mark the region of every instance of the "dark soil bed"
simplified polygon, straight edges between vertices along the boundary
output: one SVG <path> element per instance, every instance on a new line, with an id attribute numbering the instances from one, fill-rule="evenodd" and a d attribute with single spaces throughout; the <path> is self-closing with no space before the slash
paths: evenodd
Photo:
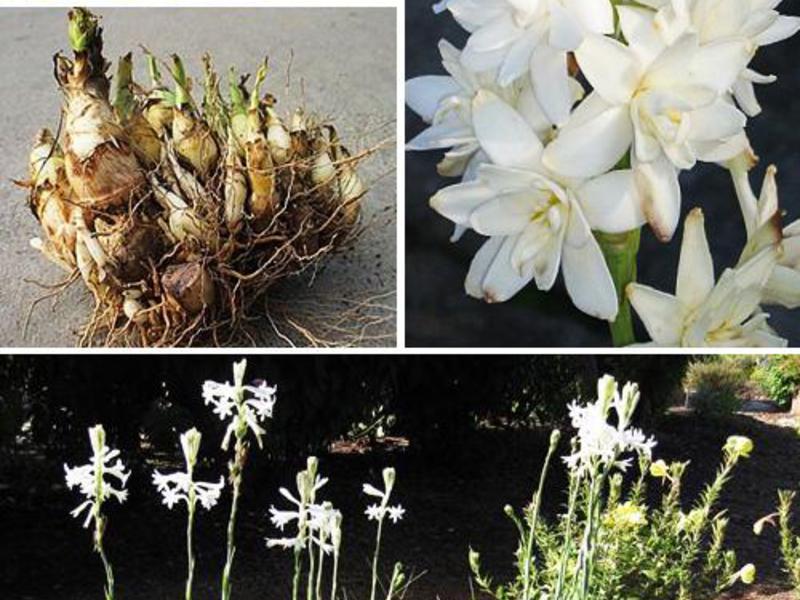
<path id="1" fill-rule="evenodd" d="M 379 482 L 381 467 L 393 464 L 398 470 L 397 498 L 408 510 L 404 521 L 388 529 L 385 539 L 386 572 L 390 561 L 399 560 L 420 576 L 406 598 L 464 600 L 469 597 L 467 550 L 470 545 L 481 552 L 484 565 L 500 579 L 509 575 L 516 535 L 502 512 L 506 502 L 519 507 L 529 498 L 547 443 L 546 432 L 483 430 L 461 440 L 458 447 L 425 448 L 404 447 L 402 439 L 377 450 L 341 445 L 320 460 L 323 473 L 331 478 L 326 496 L 345 513 L 345 555 L 341 582 L 351 600 L 368 597 L 369 563 L 374 532 L 363 515 L 365 500 L 359 489 L 363 481 Z M 90 536 L 67 513 L 79 501 L 62 487 L 61 465 L 33 457 L 0 471 L 0 586 L 4 600 L 85 600 L 102 597 L 102 570 L 90 547 Z M 777 488 L 797 488 L 800 471 L 800 439 L 792 428 L 752 415 L 738 415 L 722 422 L 704 423 L 686 415 L 671 415 L 659 426 L 657 457 L 668 459 L 692 459 L 685 487 L 686 498 L 693 498 L 716 469 L 724 440 L 731 434 L 751 435 L 757 447 L 751 459 L 742 463 L 722 500 L 731 518 L 730 541 L 742 561 L 756 563 L 761 583 L 771 584 L 744 595 L 738 592 L 725 598 L 787 600 L 792 596 L 782 593 L 777 538 L 773 530 L 757 538 L 752 533 L 753 522 L 774 509 Z M 158 600 L 181 597 L 184 571 L 183 511 L 161 507 L 144 466 L 134 466 L 130 503 L 111 512 L 107 548 L 116 570 L 118 600 Z M 271 503 L 280 504 L 279 485 L 289 486 L 298 464 L 276 465 L 264 462 L 248 472 L 234 571 L 234 597 L 238 600 L 289 597 L 290 556 L 264 547 L 263 537 L 274 533 L 265 514 Z M 217 599 L 220 568 L 224 559 L 224 533 L 228 498 L 210 513 L 200 513 L 196 535 L 198 560 L 195 599 Z M 560 505 L 564 474 L 552 478 L 545 509 L 552 514 Z"/>

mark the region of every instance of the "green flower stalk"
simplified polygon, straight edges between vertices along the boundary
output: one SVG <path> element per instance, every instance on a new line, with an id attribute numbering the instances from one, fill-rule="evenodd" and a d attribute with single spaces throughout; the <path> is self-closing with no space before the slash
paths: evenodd
<path id="1" fill-rule="evenodd" d="M 366 513 L 369 519 L 377 521 L 376 540 L 372 563 L 372 576 L 370 600 L 376 600 L 376 596 L 378 580 L 378 569 L 384 519 L 388 517 L 393 523 L 397 523 L 403 516 L 405 511 L 401 505 L 389 506 L 389 501 L 395 482 L 396 474 L 394 468 L 388 467 L 383 470 L 384 489 L 380 490 L 369 484 L 363 484 L 363 492 L 367 495 L 380 499 L 379 503 L 368 506 Z"/>
<path id="2" fill-rule="evenodd" d="M 198 482 L 194 480 L 194 469 L 197 463 L 201 440 L 201 434 L 197 429 L 193 428 L 181 435 L 180 440 L 187 471 L 164 475 L 157 470 L 153 474 L 153 483 L 162 495 L 164 504 L 171 510 L 179 501 L 185 502 L 187 509 L 186 543 L 187 549 L 187 579 L 185 589 L 185 600 L 191 600 L 192 595 L 195 560 L 193 548 L 193 531 L 197 501 L 209 511 L 218 501 L 225 483 L 222 475 L 218 483 Z"/>
<path id="3" fill-rule="evenodd" d="M 275 395 L 278 388 L 269 386 L 263 381 L 257 385 L 245 385 L 244 380 L 247 362 L 243 360 L 233 364 L 234 384 L 206 381 L 203 386 L 204 404 L 213 406 L 213 412 L 223 420 L 230 420 L 221 446 L 223 450 L 228 450 L 231 437 L 235 439 L 233 459 L 229 463 L 229 482 L 232 488 L 231 508 L 227 529 L 227 545 L 226 560 L 222 576 L 222 600 L 230 600 L 232 587 L 231 574 L 235 552 L 235 528 L 243 474 L 249 450 L 249 432 L 255 437 L 260 449 L 263 447 L 262 437 L 267 433 L 259 424 L 271 417 L 276 400 Z"/>
<path id="4" fill-rule="evenodd" d="M 104 545 L 104 536 L 107 526 L 107 518 L 102 511 L 103 503 L 112 497 L 122 504 L 127 498 L 127 492 L 124 488 L 130 475 L 119 458 L 119 451 L 110 449 L 106 444 L 106 434 L 102 425 L 97 425 L 89 429 L 89 436 L 93 454 L 89 463 L 78 467 L 71 467 L 64 465 L 67 488 L 77 487 L 86 500 L 72 511 L 71 515 L 76 518 L 85 512 L 84 529 L 94 523 L 93 541 L 94 549 L 100 557 L 103 565 L 106 581 L 104 591 L 106 600 L 114 600 L 114 577 L 112 567 L 106 555 Z M 108 478 L 116 479 L 116 484 L 112 483 Z"/>

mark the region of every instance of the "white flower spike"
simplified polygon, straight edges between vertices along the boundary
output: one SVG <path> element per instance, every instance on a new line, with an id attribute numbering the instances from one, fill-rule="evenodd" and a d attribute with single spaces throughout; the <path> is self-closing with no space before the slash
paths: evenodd
<path id="1" fill-rule="evenodd" d="M 258 445 L 262 448 L 262 437 L 267 432 L 260 426 L 267 418 L 271 418 L 276 400 L 277 387 L 268 385 L 263 381 L 256 385 L 244 385 L 244 377 L 247 363 L 245 359 L 234 364 L 234 383 L 207 381 L 203 383 L 203 396 L 205 404 L 213 406 L 213 412 L 222 420 L 230 419 L 222 444 L 222 449 L 227 450 L 231 436 L 244 436 L 248 429 L 255 435 Z"/>
<path id="2" fill-rule="evenodd" d="M 607 468 L 616 467 L 623 471 L 630 465 L 630 459 L 620 460 L 620 456 L 626 452 L 631 452 L 650 457 L 656 444 L 653 438 L 647 438 L 641 430 L 631 427 L 631 421 L 640 397 L 637 384 L 627 383 L 620 394 L 616 380 L 607 374 L 598 381 L 598 399 L 593 403 L 583 406 L 574 401 L 569 407 L 569 411 L 573 426 L 577 431 L 576 439 L 578 443 L 575 451 L 563 459 L 569 468 L 579 474 L 587 474 L 597 472 L 597 467 Z M 609 424 L 608 419 L 613 409 L 616 416 L 616 426 Z"/>
<path id="3" fill-rule="evenodd" d="M 370 505 L 364 510 L 369 520 L 383 521 L 386 516 L 395 524 L 401 520 L 405 513 L 405 509 L 400 505 L 389 506 L 389 502 L 395 479 L 395 470 L 390 467 L 383 469 L 384 490 L 381 490 L 368 483 L 363 484 L 362 488 L 363 494 L 380 499 L 379 503 Z"/>
<path id="4" fill-rule="evenodd" d="M 628 298 L 643 322 L 652 340 L 652 345 L 666 347 L 785 347 L 788 341 L 777 336 L 767 323 L 768 315 L 759 308 L 765 286 L 771 276 L 780 252 L 776 245 L 769 245 L 736 269 L 727 269 L 715 285 L 713 262 L 706 237 L 702 210 L 694 209 L 686 219 L 679 266 L 676 296 L 672 296 L 641 284 L 631 284 L 627 290 Z"/>
<path id="5" fill-rule="evenodd" d="M 224 479 L 221 475 L 218 483 L 193 481 L 193 471 L 196 464 L 201 438 L 200 432 L 193 428 L 181 435 L 180 439 L 186 465 L 186 471 L 163 475 L 156 469 L 153 474 L 153 483 L 162 495 L 163 503 L 171 510 L 178 502 L 184 502 L 190 510 L 194 509 L 193 502 L 199 502 L 206 510 L 210 510 L 219 500 L 224 484 Z"/>
<path id="6" fill-rule="evenodd" d="M 83 527 L 87 528 L 98 517 L 102 504 L 107 500 L 112 497 L 122 504 L 127 498 L 127 491 L 125 487 L 131 472 L 126 472 L 122 462 L 119 458 L 119 450 L 112 450 L 105 444 L 106 436 L 105 431 L 102 425 L 97 425 L 89 429 L 89 436 L 93 454 L 89 463 L 83 466 L 71 467 L 64 465 L 66 484 L 69 489 L 77 487 L 86 500 L 72 511 L 71 515 L 76 518 L 86 511 Z"/>

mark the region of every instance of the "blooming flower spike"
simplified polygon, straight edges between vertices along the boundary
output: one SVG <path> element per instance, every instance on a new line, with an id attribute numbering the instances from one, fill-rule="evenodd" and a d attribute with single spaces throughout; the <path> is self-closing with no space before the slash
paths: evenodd
<path id="1" fill-rule="evenodd" d="M 276 400 L 277 387 L 268 385 L 263 380 L 257 385 L 245 385 L 244 377 L 247 361 L 243 360 L 234 364 L 234 383 L 207 381 L 203 384 L 203 396 L 205 404 L 213 406 L 213 412 L 222 420 L 230 419 L 222 444 L 222 449 L 227 450 L 231 436 L 243 437 L 249 429 L 256 438 L 258 445 L 262 448 L 262 437 L 266 432 L 259 424 L 271 417 Z"/>
<path id="2" fill-rule="evenodd" d="M 64 465 L 66 484 L 69 489 L 77 487 L 86 500 L 72 511 L 71 515 L 76 518 L 86 511 L 83 527 L 87 528 L 98 517 L 102 504 L 112 497 L 122 504 L 127 498 L 127 491 L 125 486 L 130 475 L 119 458 L 119 451 L 110 449 L 105 443 L 106 435 L 102 425 L 97 425 L 89 429 L 89 436 L 93 454 L 89 463 L 83 466 L 71 467 Z"/>
<path id="3" fill-rule="evenodd" d="M 695 209 L 686 217 L 678 274 L 676 295 L 672 296 L 641 284 L 628 285 L 627 294 L 633 307 L 642 320 L 652 340 L 652 345 L 670 347 L 784 347 L 788 342 L 777 336 L 767 323 L 768 315 L 760 311 L 760 304 L 764 288 L 774 269 L 778 256 L 778 248 L 774 245 L 765 248 L 745 263 L 734 269 L 727 269 L 715 285 L 713 263 L 705 233 L 703 213 L 700 209 Z"/>

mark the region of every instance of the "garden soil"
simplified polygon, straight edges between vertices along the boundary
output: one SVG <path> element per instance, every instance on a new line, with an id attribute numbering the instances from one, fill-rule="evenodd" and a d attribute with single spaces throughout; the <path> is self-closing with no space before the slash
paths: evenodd
<path id="1" fill-rule="evenodd" d="M 324 495 L 345 513 L 345 528 L 342 584 L 349 600 L 368 598 L 369 567 L 374 530 L 362 514 L 367 500 L 359 491 L 363 481 L 379 483 L 382 466 L 393 465 L 397 468 L 396 500 L 408 510 L 403 521 L 386 529 L 382 571 L 388 574 L 392 561 L 399 560 L 418 576 L 406 599 L 468 600 L 470 593 L 466 553 L 469 545 L 479 551 L 486 569 L 499 581 L 510 576 L 516 532 L 503 514 L 503 505 L 523 506 L 530 497 L 547 447 L 548 432 L 484 430 L 460 439 L 457 446 L 407 447 L 398 441 L 370 449 L 346 444 L 336 445 L 336 452 L 321 456 L 321 472 L 331 478 Z M 752 457 L 741 464 L 721 500 L 730 517 L 730 544 L 737 550 L 741 563 L 754 562 L 763 587 L 737 591 L 724 600 L 789 600 L 782 590 L 777 537 L 772 529 L 755 538 L 751 524 L 774 509 L 777 488 L 797 488 L 800 469 L 800 440 L 788 421 L 775 415 L 738 415 L 720 422 L 703 422 L 681 413 L 667 417 L 654 433 L 659 441 L 657 458 L 691 460 L 683 493 L 691 500 L 714 475 L 726 437 L 732 434 L 750 435 L 756 444 Z M 0 526 L 5 542 L 0 548 L 0 578 L 5 598 L 19 600 L 85 600 L 101 596 L 102 570 L 90 547 L 90 535 L 67 513 L 79 500 L 61 484 L 63 474 L 59 459 L 21 456 L 17 472 L 7 467 L 0 475 Z M 154 466 L 170 468 L 160 463 L 132 465 L 131 500 L 124 507 L 111 509 L 107 548 L 115 567 L 119 600 L 150 600 L 181 596 L 184 569 L 183 512 L 162 507 L 146 473 Z M 267 508 L 281 503 L 278 486 L 291 486 L 294 471 L 302 465 L 253 462 L 246 476 L 234 574 L 234 597 L 241 600 L 288 597 L 291 559 L 287 553 L 265 548 L 264 537 L 278 534 L 268 522 Z M 198 514 L 196 600 L 218 598 L 219 574 L 223 562 L 227 496 L 220 507 Z M 552 477 L 543 508 L 551 516 L 563 501 L 564 474 Z M 222 466 L 206 466 L 201 475 L 211 480 Z"/>

